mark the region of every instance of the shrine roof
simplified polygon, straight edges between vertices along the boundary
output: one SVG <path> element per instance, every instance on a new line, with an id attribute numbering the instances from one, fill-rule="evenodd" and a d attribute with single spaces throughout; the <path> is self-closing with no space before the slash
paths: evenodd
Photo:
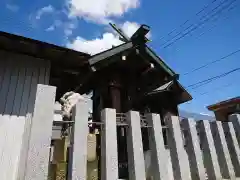
<path id="1" fill-rule="evenodd" d="M 209 106 L 207 108 L 212 111 L 216 111 L 216 110 L 224 108 L 228 108 L 230 106 L 236 105 L 240 104 L 240 96 L 239 96 L 237 97 L 236 97 L 223 101 L 217 103 Z"/>
<path id="2" fill-rule="evenodd" d="M 178 93 L 179 95 L 177 97 L 177 103 L 180 104 L 181 104 L 188 101 L 192 100 L 192 97 L 186 89 L 181 85 L 179 81 L 175 80 L 173 80 L 169 82 L 165 84 L 164 84 L 152 91 L 147 93 L 146 96 L 150 98 L 153 98 L 158 101 L 159 99 L 158 97 L 164 96 L 164 92 L 169 92 L 174 91 Z"/>
<path id="3" fill-rule="evenodd" d="M 131 52 L 135 51 L 135 55 L 138 56 L 142 57 L 145 60 L 150 62 L 148 63 L 154 63 L 155 66 L 166 72 L 169 76 L 173 76 L 177 74 L 151 49 L 146 45 L 141 43 L 132 41 L 131 40 L 129 41 L 124 43 L 118 46 L 114 47 L 110 49 L 94 55 L 89 58 L 89 65 L 93 67 L 98 65 L 96 64 L 100 64 L 104 63 L 109 64 L 111 60 L 118 56 L 124 56 L 130 52 L 133 53 Z"/>

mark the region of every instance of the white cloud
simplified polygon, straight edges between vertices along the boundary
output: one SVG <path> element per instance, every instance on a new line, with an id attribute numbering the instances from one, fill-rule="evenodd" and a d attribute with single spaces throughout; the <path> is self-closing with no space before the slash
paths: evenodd
<path id="1" fill-rule="evenodd" d="M 68 38 L 68 36 L 72 35 L 73 31 L 73 30 L 77 28 L 77 21 L 70 21 L 66 23 L 65 22 L 64 29 L 64 33 L 67 38 Z"/>
<path id="2" fill-rule="evenodd" d="M 209 116 L 211 115 L 207 113 L 202 113 L 204 112 L 198 114 Z"/>
<path id="3" fill-rule="evenodd" d="M 77 21 L 70 20 L 65 22 L 63 22 L 60 20 L 55 20 L 52 25 L 51 25 L 46 29 L 44 30 L 48 32 L 53 31 L 60 27 L 63 31 L 66 38 L 68 39 L 68 38 L 71 34 L 72 36 L 73 30 L 77 28 Z"/>
<path id="4" fill-rule="evenodd" d="M 63 24 L 64 23 L 60 20 L 55 20 L 52 25 L 47 28 L 46 31 L 53 31 L 57 28 L 62 26 Z"/>
<path id="5" fill-rule="evenodd" d="M 125 23 L 121 25 L 121 28 L 125 34 L 129 37 L 131 37 L 136 31 L 140 26 L 138 23 L 126 21 Z"/>
<path id="6" fill-rule="evenodd" d="M 88 0 L 68 0 L 69 12 L 69 16 L 76 17 L 80 17 L 100 23 L 104 24 L 109 21 L 113 17 L 120 17 L 131 9 L 135 9 L 139 6 L 140 2 L 139 0 Z"/>
<path id="7" fill-rule="evenodd" d="M 54 7 L 51 5 L 47 5 L 49 6 L 46 6 L 38 10 L 36 14 L 36 19 L 38 19 L 38 20 L 42 18 L 40 17 L 44 14 L 47 14 L 55 12 L 54 11 Z"/>
<path id="8" fill-rule="evenodd" d="M 61 28 L 63 32 L 66 39 L 68 39 L 68 38 L 71 34 L 72 36 L 73 30 L 77 28 L 78 20 L 78 19 L 73 17 L 71 18 L 67 17 L 66 19 L 66 14 L 64 11 L 55 9 L 51 4 L 40 9 L 36 12 L 35 17 L 36 18 L 32 18 L 33 17 L 31 14 L 30 18 L 29 18 L 32 23 L 33 24 L 37 25 L 37 21 L 43 21 L 45 20 L 41 17 L 46 14 L 51 14 L 51 17 L 47 17 L 50 19 L 47 21 L 52 21 L 52 24 L 46 28 L 44 30 L 48 32 L 56 30 L 57 28 Z"/>
<path id="9" fill-rule="evenodd" d="M 55 30 L 55 26 L 53 25 L 52 25 L 45 30 L 49 32 L 50 31 L 54 31 Z"/>
<path id="10" fill-rule="evenodd" d="M 115 33 L 105 32 L 102 37 L 91 40 L 87 40 L 79 36 L 75 38 L 72 42 L 68 42 L 67 45 L 67 47 L 83 52 L 88 53 L 92 55 L 106 50 L 112 48 L 112 46 L 116 46 L 122 44 L 123 42 L 119 40 L 119 38 L 117 34 Z M 124 33 L 130 37 L 134 34 L 139 27 L 140 25 L 134 22 L 130 22 L 128 21 L 119 26 L 124 32 Z"/>
<path id="11" fill-rule="evenodd" d="M 106 50 L 112 48 L 113 45 L 116 46 L 122 43 L 118 38 L 118 37 L 111 33 L 107 33 L 109 32 L 103 34 L 102 38 L 98 38 L 91 40 L 87 40 L 81 37 L 76 37 L 76 39 L 70 43 L 67 44 L 67 47 L 83 52 L 88 53 L 93 55 Z"/>
<path id="12" fill-rule="evenodd" d="M 71 35 L 72 35 L 73 32 L 72 29 L 66 28 L 65 27 L 64 32 L 65 36 L 67 37 Z"/>
<path id="13" fill-rule="evenodd" d="M 56 20 L 55 19 L 54 24 L 56 27 L 59 27 L 64 23 L 60 20 Z"/>
<path id="14" fill-rule="evenodd" d="M 136 31 L 140 26 L 138 23 L 134 22 L 131 22 L 127 21 L 121 25 L 121 28 L 125 34 L 129 37 L 131 37 Z M 150 31 L 147 35 L 147 38 L 151 38 L 151 34 Z"/>
<path id="15" fill-rule="evenodd" d="M 6 4 L 6 8 L 9 10 L 13 12 L 17 12 L 19 9 L 20 8 L 16 5 L 12 4 Z"/>

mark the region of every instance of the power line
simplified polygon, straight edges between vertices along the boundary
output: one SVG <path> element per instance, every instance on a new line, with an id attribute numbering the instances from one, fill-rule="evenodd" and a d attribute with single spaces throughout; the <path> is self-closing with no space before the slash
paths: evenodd
<path id="1" fill-rule="evenodd" d="M 196 39 L 200 37 L 207 32 L 213 30 L 216 26 L 217 28 L 217 23 L 216 23 L 211 27 L 207 29 L 209 30 L 205 31 L 204 31 L 196 37 Z M 237 6 L 238 5 L 234 6 L 233 6 L 226 11 L 229 12 L 236 8 Z M 228 20 L 230 16 L 225 16 L 224 20 Z M 216 18 L 212 21 L 215 22 L 220 18 Z"/>
<path id="2" fill-rule="evenodd" d="M 234 82 L 230 82 L 232 83 L 229 83 L 225 85 L 221 86 L 217 88 L 215 88 L 210 91 L 205 92 L 198 94 L 197 93 L 197 98 L 194 98 L 194 100 L 198 99 L 199 96 L 203 96 L 211 93 L 214 92 L 221 90 L 225 88 L 227 88 L 231 86 L 237 84 Z M 192 103 L 192 101 L 186 103 L 188 103 L 188 104 Z"/>
<path id="3" fill-rule="evenodd" d="M 216 15 L 221 14 L 224 10 L 232 5 L 236 0 L 235 0 L 233 1 L 229 4 L 223 8 L 222 8 L 213 14 L 212 15 L 201 22 L 194 27 L 192 28 L 181 36 L 176 39 L 163 47 L 164 49 L 171 46 L 176 43 L 176 42 L 180 40 L 197 29 L 203 25 L 210 20 L 212 20 L 210 19 Z"/>
<path id="4" fill-rule="evenodd" d="M 207 79 L 203 80 L 193 84 L 189 85 L 185 88 L 189 89 L 187 90 L 192 89 L 196 89 L 212 82 L 213 81 L 217 80 L 226 76 L 232 74 L 232 73 L 240 70 L 240 68 L 236 68 L 232 70 L 221 74 Z"/>
<path id="5" fill-rule="evenodd" d="M 166 48 L 172 45 L 176 42 L 180 40 L 186 36 L 190 33 L 197 29 L 203 25 L 216 15 L 217 15 L 221 14 L 224 10 L 230 7 L 236 0 L 234 0 L 232 1 L 226 5 L 222 7 L 218 10 L 212 14 L 208 17 L 209 13 L 200 19 L 201 21 L 204 17 L 205 19 L 199 23 L 194 26 L 194 24 L 189 26 L 184 30 L 176 35 L 171 39 L 167 42 L 166 42 L 162 44 L 161 45 L 161 46 L 165 45 L 164 47 L 162 48 Z M 220 6 L 226 2 L 225 0 L 224 2 L 219 5 L 213 9 L 217 9 Z M 182 35 L 176 39 L 173 38 L 175 38 L 180 35 Z M 183 35 L 182 33 L 187 30 L 189 31 L 186 31 Z M 171 42 L 169 44 L 166 43 Z M 172 42 L 169 41 L 173 40 Z M 208 18 L 205 18 L 206 16 Z M 164 44 L 168 44 L 166 45 Z M 188 29 L 191 29 L 189 30 Z"/>
<path id="6" fill-rule="evenodd" d="M 217 76 L 215 76 L 213 77 L 199 82 L 191 85 L 189 86 L 188 87 L 188 88 L 195 89 L 196 89 L 212 82 L 213 81 L 217 80 L 230 74 L 236 71 L 240 70 L 240 68 L 236 68 L 236 69 L 230 71 Z"/>
<path id="7" fill-rule="evenodd" d="M 204 92 L 199 94 L 200 96 L 208 94 L 214 91 L 214 92 L 217 91 L 221 90 L 225 88 L 229 87 L 233 85 L 235 85 L 236 82 L 234 81 L 235 82 L 228 83 L 226 84 L 213 89 L 210 91 Z"/>
<path id="8" fill-rule="evenodd" d="M 195 24 L 193 23 L 191 24 L 187 27 L 181 31 L 179 32 L 171 38 L 166 42 L 160 45 L 161 46 L 165 45 L 166 44 L 183 33 L 184 32 L 188 30 L 189 28 L 190 30 L 192 26 L 193 28 Z M 224 4 L 229 0 L 225 0 L 219 4 L 214 8 L 206 14 L 202 16 L 201 16 L 199 20 L 200 20 L 200 22 L 209 15 Z"/>
<path id="9" fill-rule="evenodd" d="M 212 1 L 206 5 L 193 16 L 198 16 L 199 14 L 205 10 L 215 2 L 218 0 L 214 0 Z M 186 20 L 186 21 L 179 25 L 179 28 L 181 28 L 192 19 L 190 18 Z M 166 36 L 169 36 L 170 35 L 178 29 L 178 27 L 176 27 L 176 28 L 169 32 Z M 164 39 L 166 37 L 162 36 L 164 37 L 160 38 L 160 40 Z"/>
<path id="10" fill-rule="evenodd" d="M 205 64 L 194 69 L 193 70 L 183 74 L 183 76 L 184 76 L 197 71 L 204 68 L 208 67 L 208 66 L 223 60 L 231 56 L 240 52 L 240 49 L 237 50 L 228 54 L 224 56 L 219 59 L 211 61 Z"/>
<path id="11" fill-rule="evenodd" d="M 215 24 L 206 30 L 202 32 L 198 35 L 195 35 L 195 39 L 193 40 L 197 40 L 198 39 L 208 32 L 212 31 L 213 29 L 217 27 L 218 23 L 215 23 Z M 232 16 L 229 16 L 229 13 L 238 7 L 236 6 L 238 5 L 234 6 L 233 6 L 227 10 L 228 14 L 224 14 L 228 16 L 224 16 L 224 19 L 222 20 L 227 20 Z M 213 21 L 213 23 L 218 21 L 219 20 L 218 16 L 217 18 L 213 19 L 212 23 Z M 189 37 L 193 35 L 194 34 L 189 34 Z M 175 49 L 178 51 L 179 49 L 180 48 Z"/>

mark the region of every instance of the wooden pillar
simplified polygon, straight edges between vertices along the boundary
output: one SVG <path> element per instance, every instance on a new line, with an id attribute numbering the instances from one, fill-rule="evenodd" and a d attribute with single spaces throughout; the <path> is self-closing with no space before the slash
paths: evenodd
<path id="1" fill-rule="evenodd" d="M 119 178 L 126 179 L 128 178 L 127 159 L 127 152 L 126 133 L 126 128 L 124 127 L 117 127 L 117 134 L 118 150 L 118 154 L 119 172 Z M 121 80 L 119 76 L 119 74 L 113 74 L 111 80 L 109 84 L 110 93 L 111 97 L 111 108 L 115 109 L 117 113 L 122 113 L 122 98 L 123 98 L 121 94 Z"/>
<path id="2" fill-rule="evenodd" d="M 116 109 L 116 112 L 119 113 L 121 112 L 121 94 L 119 84 L 118 86 L 117 82 L 113 83 L 110 86 L 110 91 L 112 104 L 112 108 Z"/>

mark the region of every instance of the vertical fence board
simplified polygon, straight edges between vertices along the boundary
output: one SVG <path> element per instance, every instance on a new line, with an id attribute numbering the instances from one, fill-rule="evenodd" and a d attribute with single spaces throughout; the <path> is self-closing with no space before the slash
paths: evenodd
<path id="1" fill-rule="evenodd" d="M 144 157 L 143 150 L 142 137 L 141 132 L 140 117 L 139 113 L 134 111 L 131 111 L 127 113 L 127 120 L 129 124 L 129 126 L 127 134 L 127 141 L 128 159 L 128 163 L 129 179 L 134 180 L 144 180 L 146 179 L 145 168 Z"/>
<path id="2" fill-rule="evenodd" d="M 73 112 L 73 120 L 75 121 L 74 126 L 73 133 L 71 159 L 72 157 L 72 163 L 71 168 L 69 174 L 69 179 L 72 180 L 86 180 L 87 176 L 87 146 L 88 126 L 88 110 L 87 103 L 83 101 L 81 101 L 77 103 Z"/>
<path id="3" fill-rule="evenodd" d="M 5 170 L 2 175 L 1 179 L 12 180 L 14 175 L 15 175 L 16 168 L 14 166 L 17 156 L 14 156 L 16 148 L 15 150 L 14 145 L 15 145 L 14 138 L 18 133 L 18 129 L 14 130 L 14 126 L 16 126 L 15 121 L 18 122 L 17 119 L 17 114 L 13 115 L 12 113 L 14 104 L 14 101 L 16 90 L 18 80 L 18 76 L 19 72 L 18 63 L 14 64 L 11 65 L 13 66 L 8 67 L 11 72 L 9 75 L 10 75 L 10 81 L 8 90 L 6 95 L 7 95 L 6 103 L 4 109 L 4 115 L 6 118 L 4 124 L 5 122 L 4 129 L 4 144 L 2 152 L 1 165 L 5 166 Z M 9 59 L 9 61 L 13 62 L 13 59 Z M 19 142 L 19 138 L 17 141 Z M 19 136 L 20 135 L 16 136 L 19 137 Z"/>
<path id="4" fill-rule="evenodd" d="M 44 60 L 39 60 L 37 65 L 39 69 L 39 73 L 38 84 L 45 84 L 45 80 L 46 70 L 48 67 L 46 65 L 46 61 Z"/>
<path id="5" fill-rule="evenodd" d="M 19 64 L 19 70 L 18 79 L 17 83 L 15 96 L 13 106 L 12 114 L 18 115 L 19 117 L 20 113 L 20 110 L 21 106 L 22 96 L 24 92 L 24 84 L 26 73 L 25 61 L 21 61 L 21 64 Z"/>
<path id="6" fill-rule="evenodd" d="M 51 65 L 50 61 L 46 61 L 45 64 L 46 69 L 45 73 L 44 84 L 48 85 L 49 83 L 50 75 L 50 71 Z"/>
<path id="7" fill-rule="evenodd" d="M 7 154 L 6 149 L 6 141 L 7 141 L 9 137 L 7 137 L 7 131 L 8 131 L 11 118 L 10 115 L 6 114 L 7 115 L 0 116 L 0 126 L 1 128 L 0 139 L 1 137 L 0 142 L 1 153 L 0 160 L 0 179 L 3 180 L 9 180 L 8 173 L 9 168 L 11 168 L 8 164 L 7 158 L 9 161 L 9 156 L 12 154 Z"/>
<path id="8" fill-rule="evenodd" d="M 6 64 L 7 61 L 5 59 L 5 53 L 0 52 L 0 90 L 1 92 L 2 85 L 2 81 L 3 81 L 6 68 L 5 64 Z"/>
<path id="9" fill-rule="evenodd" d="M 27 112 L 28 104 L 30 105 L 28 106 L 34 106 L 35 98 L 29 99 L 31 88 L 32 77 L 34 69 L 33 69 L 31 61 L 26 61 L 28 64 L 28 66 L 26 66 L 26 74 L 24 83 L 24 87 L 22 96 L 21 105 L 19 113 L 21 119 L 25 121 L 24 124 L 24 131 L 23 133 L 21 145 L 22 145 L 20 155 L 19 165 L 18 174 L 18 180 L 24 180 L 24 176 L 26 164 L 26 160 L 28 148 L 29 134 L 26 134 L 26 130 L 27 124 L 25 123 L 30 122 L 31 117 L 29 112 L 27 116 Z"/>
<path id="10" fill-rule="evenodd" d="M 0 163 L 0 179 L 3 179 L 4 173 L 6 170 L 6 168 L 3 162 L 3 160 L 4 154 L 3 156 L 4 150 L 5 141 L 6 131 L 6 127 L 5 129 L 6 123 L 9 119 L 10 114 L 4 114 L 4 111 L 7 98 L 7 94 L 10 83 L 11 71 L 9 67 L 11 66 L 11 61 L 7 60 L 4 53 L 3 59 L 0 61 L 4 61 L 5 63 L 2 62 L 2 65 L 6 65 L 1 68 L 1 84 L 0 95 L 1 99 L 0 104 Z"/>
<path id="11" fill-rule="evenodd" d="M 198 125 L 200 129 L 200 142 L 202 146 L 203 151 L 204 163 L 207 173 L 209 179 L 213 180 L 222 178 L 219 165 L 215 147 L 214 144 L 213 136 L 212 135 L 210 126 L 209 121 L 207 121 L 203 120 L 205 121 L 200 121 L 199 120 Z"/>
<path id="12" fill-rule="evenodd" d="M 4 110 L 4 114 L 8 114 L 11 115 L 12 113 L 14 102 L 14 101 L 16 90 L 18 80 L 19 70 L 19 63 L 15 63 L 14 65 L 13 63 L 11 67 L 9 67 L 11 72 L 10 79 L 10 83 L 7 93 L 7 98 Z M 9 59 L 9 61 L 14 61 L 13 59 Z"/>
<path id="13" fill-rule="evenodd" d="M 1 100 L 0 105 L 0 114 L 3 114 L 5 109 L 7 98 L 8 93 L 9 89 L 12 70 L 11 67 L 12 69 L 12 63 L 14 63 L 10 59 L 6 57 L 6 68 L 3 76 L 4 76 L 2 80 L 2 85 L 0 93 Z"/>
<path id="14" fill-rule="evenodd" d="M 172 162 L 174 177 L 175 180 L 186 180 L 191 179 L 190 169 L 189 162 L 187 155 L 187 154 L 184 148 L 181 130 L 180 125 L 179 118 L 175 116 L 170 116 L 166 121 L 166 122 L 168 125 L 169 130 L 168 133 L 168 143 L 170 151 L 171 158 Z"/>
<path id="15" fill-rule="evenodd" d="M 1 164 L 4 168 L 0 168 L 0 179 L 8 179 L 6 180 L 15 179 L 24 180 L 25 164 L 25 160 L 27 155 L 28 148 L 29 134 L 26 134 L 24 128 L 28 127 L 30 133 L 30 128 L 31 122 L 33 109 L 35 100 L 36 90 L 37 83 L 39 82 L 38 73 L 38 67 L 39 65 L 38 60 L 34 61 L 33 62 L 32 57 L 24 56 L 18 54 L 14 54 L 6 52 L 1 52 L 0 83 L 0 95 L 1 99 L 0 106 L 0 115 L 2 120 L 0 127 L 0 144 L 5 144 L 0 148 Z M 34 69 L 30 68 L 31 72 L 29 73 L 30 64 L 34 64 Z M 45 69 L 43 73 L 43 84 L 46 74 Z M 26 121 L 30 122 L 26 127 Z M 28 94 L 31 89 L 31 95 Z M 17 172 L 18 170 L 18 177 L 16 177 Z M 25 158 L 23 155 L 25 150 Z M 1 173 L 2 169 L 4 173 Z M 45 63 L 43 66 L 47 64 Z"/>
<path id="16" fill-rule="evenodd" d="M 168 166 L 166 166 L 166 162 L 168 162 L 168 156 L 164 145 L 162 129 L 160 117 L 158 114 L 148 114 L 147 116 L 147 120 L 150 126 L 153 128 L 149 129 L 149 142 L 151 153 L 151 166 L 153 178 L 155 180 L 167 180 L 169 179 L 168 170 Z"/>
<path id="17" fill-rule="evenodd" d="M 210 123 L 213 136 L 214 142 L 216 149 L 217 154 L 221 172 L 223 178 L 230 179 L 228 178 L 232 179 L 235 175 L 232 163 L 228 149 L 224 133 L 222 125 L 222 122 L 218 121 L 217 121 Z"/>
<path id="18" fill-rule="evenodd" d="M 205 169 L 204 167 L 202 153 L 200 148 L 200 144 L 196 128 L 196 122 L 192 119 L 183 119 L 182 122 L 182 126 L 184 130 L 185 131 L 186 131 L 185 137 L 186 143 L 186 149 L 188 154 L 190 165 L 192 179 L 197 180 L 204 180 L 205 178 Z"/>
<path id="19" fill-rule="evenodd" d="M 38 85 L 37 88 L 36 98 L 32 120 L 31 127 L 28 154 L 27 158 L 26 169 L 25 180 L 47 180 L 48 176 L 49 150 L 51 140 L 52 130 L 52 126 L 54 114 L 54 107 L 56 88 L 51 86 L 42 85 Z"/>
<path id="20" fill-rule="evenodd" d="M 28 95 L 28 101 L 22 103 L 21 108 L 21 113 L 25 113 L 26 118 L 25 119 L 24 131 L 23 138 L 21 156 L 21 161 L 23 162 L 19 162 L 24 166 L 19 167 L 22 169 L 20 170 L 19 171 L 19 178 L 22 180 L 24 180 L 26 174 L 27 160 L 29 149 L 29 145 L 31 129 L 32 118 L 33 114 L 34 106 L 36 98 L 36 94 L 38 81 L 39 77 L 39 70 L 38 66 L 36 62 L 31 62 L 29 58 L 27 57 L 25 57 L 28 61 L 29 62 L 27 66 L 28 68 L 27 74 L 28 72 L 31 77 L 26 77 L 26 82 L 25 80 L 26 85 L 25 86 L 27 91 L 26 92 L 25 96 L 26 100 Z"/>
<path id="21" fill-rule="evenodd" d="M 7 153 L 11 154 L 12 159 L 9 162 L 11 169 L 10 167 L 8 174 L 9 180 L 12 179 L 17 179 L 17 173 L 19 165 L 19 160 L 21 149 L 22 142 L 22 138 L 24 127 L 24 120 L 25 122 L 24 116 L 20 116 L 19 114 L 21 103 L 22 98 L 23 90 L 25 75 L 26 68 L 24 67 L 24 63 L 20 62 L 18 65 L 19 71 L 16 89 L 15 91 L 15 95 L 12 108 L 11 119 L 9 122 L 10 128 L 9 137 L 8 141 L 5 145 L 5 146 L 10 145 L 7 149 Z"/>
<path id="22" fill-rule="evenodd" d="M 118 161 L 117 138 L 116 119 L 116 110 L 112 109 L 105 109 L 102 111 L 101 118 L 102 116 L 102 121 L 104 124 L 102 128 L 101 141 L 101 168 L 101 179 L 108 180 L 118 180 Z"/>
<path id="23" fill-rule="evenodd" d="M 231 158 L 235 172 L 236 176 L 239 177 L 240 177 L 240 150 L 238 144 L 236 135 L 234 130 L 233 123 L 231 122 L 224 122 L 223 125 L 225 135 L 227 142 L 227 143 Z"/>

